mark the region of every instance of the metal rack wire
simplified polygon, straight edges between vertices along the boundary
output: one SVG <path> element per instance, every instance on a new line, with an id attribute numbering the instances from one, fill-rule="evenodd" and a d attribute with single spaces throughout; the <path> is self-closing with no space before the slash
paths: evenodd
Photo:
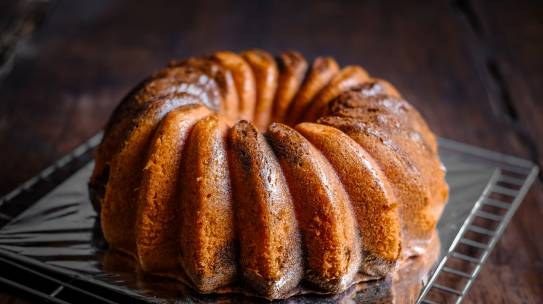
<path id="1" fill-rule="evenodd" d="M 488 151 L 449 140 L 440 139 L 441 146 L 450 149 L 461 149 L 496 162 L 497 166 L 486 187 L 465 221 L 445 256 L 441 260 L 420 295 L 417 303 L 433 304 L 438 303 L 461 303 L 474 282 L 481 269 L 525 196 L 538 173 L 538 167 L 529 161 Z"/>
<path id="2" fill-rule="evenodd" d="M 65 304 L 70 303 L 112 303 L 137 302 L 137 300 L 114 291 L 95 285 L 90 286 L 88 282 L 56 272 L 52 268 L 27 261 L 10 252 L 0 251 L 0 267 L 2 271 L 0 275 L 0 283 L 7 287 L 24 293 L 30 297 L 51 303 Z M 0 199 L 0 228 L 13 219 L 39 198 L 55 187 L 62 181 L 89 162 L 92 158 L 92 152 L 101 140 L 103 134 L 99 133 L 75 149 L 70 153 L 43 170 L 38 174 Z"/>
<path id="3" fill-rule="evenodd" d="M 460 303 L 474 282 L 483 265 L 521 202 L 538 173 L 538 168 L 532 162 L 440 138 L 440 149 L 456 150 L 492 162 L 496 168 L 484 190 L 461 227 L 454 240 L 423 289 L 417 303 Z M 107 303 L 139 302 L 142 301 L 108 288 L 105 284 L 86 279 L 83 275 L 74 277 L 55 270 L 55 266 L 47 265 L 7 251 L 0 250 L 0 283 L 33 297 L 53 303 L 78 303 L 82 302 Z M 92 158 L 92 152 L 101 139 L 100 133 L 7 195 L 0 199 L 0 229 L 42 196 L 50 191 L 66 178 L 87 164 Z"/>
<path id="4" fill-rule="evenodd" d="M 118 303 L 102 296 L 94 292 L 89 292 L 72 284 L 65 278 L 55 278 L 55 277 L 36 270 L 12 260 L 6 258 L 0 257 L 0 262 L 4 275 L 0 275 L 0 283 L 4 284 L 10 287 L 24 292 L 31 296 L 53 303 L 73 303 L 75 294 L 78 302 L 95 303 Z"/>

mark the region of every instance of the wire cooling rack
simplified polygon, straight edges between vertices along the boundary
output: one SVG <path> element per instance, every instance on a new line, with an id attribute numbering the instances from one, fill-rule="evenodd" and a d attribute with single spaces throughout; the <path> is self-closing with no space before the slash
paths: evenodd
<path id="1" fill-rule="evenodd" d="M 423 287 L 417 303 L 460 303 L 474 282 L 482 266 L 505 229 L 538 173 L 538 167 L 528 161 L 444 139 L 440 139 L 440 149 L 443 159 L 450 164 L 448 176 L 466 176 L 459 173 L 463 170 L 477 170 L 490 173 L 482 179 L 485 186 L 476 190 L 476 196 L 457 196 L 455 204 L 465 202 L 469 206 L 467 214 L 452 215 L 453 221 L 459 222 L 458 227 L 438 227 L 443 244 L 441 257 L 437 266 Z M 21 291 L 30 296 L 53 303 L 114 303 L 137 302 L 142 300 L 111 288 L 102 282 L 89 279 L 82 274 L 66 272 L 53 265 L 41 262 L 24 255 L 0 249 L 0 283 L 13 289 Z M 79 170 L 88 165 L 92 158 L 92 152 L 101 139 L 100 133 L 7 195 L 0 199 L 0 230 L 32 206 L 37 201 Z M 457 180 L 448 180 L 454 192 L 454 184 L 459 184 Z M 446 233 L 447 229 L 455 233 Z M 472 182 L 468 179 L 464 184 Z"/>
<path id="2" fill-rule="evenodd" d="M 440 147 L 451 150 L 456 150 L 469 153 L 474 157 L 480 157 L 495 165 L 496 167 L 487 185 L 466 219 L 448 250 L 439 263 L 422 292 L 417 302 L 430 304 L 439 303 L 461 303 L 468 291 L 471 287 L 485 262 L 531 186 L 538 173 L 538 167 L 527 160 L 501 154 L 445 139 L 440 139 Z"/>

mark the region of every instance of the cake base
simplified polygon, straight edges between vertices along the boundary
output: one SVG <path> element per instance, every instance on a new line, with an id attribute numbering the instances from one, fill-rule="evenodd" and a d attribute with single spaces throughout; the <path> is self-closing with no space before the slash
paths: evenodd
<path id="1" fill-rule="evenodd" d="M 409 258 L 401 261 L 396 269 L 385 278 L 375 279 L 360 274 L 351 286 L 340 294 L 329 294 L 320 292 L 302 284 L 279 302 L 295 303 L 333 302 L 337 301 L 352 300 L 357 303 L 411 303 L 415 302 L 422 288 L 439 257 L 440 249 L 440 242 L 436 231 L 432 239 L 429 243 L 424 254 Z M 133 272 L 137 279 L 138 284 L 145 290 L 159 290 L 162 295 L 183 301 L 228 302 L 232 303 L 262 301 L 268 300 L 259 297 L 245 286 L 240 284 L 223 288 L 212 294 L 200 294 L 193 290 L 188 280 L 181 270 L 172 273 L 154 274 L 143 273 L 133 257 L 117 250 L 111 249 L 107 251 L 102 260 L 104 270 L 111 272 Z"/>

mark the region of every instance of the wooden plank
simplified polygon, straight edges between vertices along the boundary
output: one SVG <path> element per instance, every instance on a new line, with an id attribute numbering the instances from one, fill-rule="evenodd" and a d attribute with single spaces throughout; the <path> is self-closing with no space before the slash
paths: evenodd
<path id="1" fill-rule="evenodd" d="M 543 153 L 543 143 L 540 139 L 543 131 L 543 86 L 543 27 L 543 7 L 540 2 L 523 0 L 519 1 L 485 1 L 474 0 L 456 2 L 465 23 L 470 29 L 468 34 L 477 46 L 486 66 L 487 79 L 485 80 L 490 102 L 497 117 L 508 125 L 514 131 L 527 152 L 526 156 L 541 166 Z M 510 302 L 539 303 L 543 294 L 543 286 L 541 282 L 543 267 L 539 262 L 543 253 L 543 245 L 538 238 L 536 231 L 543 231 L 543 226 L 539 219 L 543 214 L 541 203 L 543 199 L 541 176 L 514 218 L 511 224 L 483 269 L 477 282 L 467 298 L 467 302 Z"/>
<path id="2" fill-rule="evenodd" d="M 42 26 L 19 52 L 14 69 L 0 84 L 0 135 L 1 157 L 10 161 L 0 163 L 0 194 L 7 192 L 100 130 L 117 101 L 138 81 L 171 59 L 223 49 L 240 50 L 253 47 L 264 48 L 275 53 L 289 49 L 297 49 L 310 57 L 324 54 L 336 56 L 342 64 L 360 63 L 372 74 L 388 79 L 422 112 L 438 135 L 524 157 L 533 157 L 532 148 L 504 116 L 508 113 L 495 78 L 486 63 L 488 51 L 485 43 L 466 21 L 465 13 L 445 1 L 430 1 L 418 7 L 411 2 L 384 1 L 350 2 L 290 1 L 193 1 L 185 3 L 165 0 L 134 4 L 126 0 L 107 1 L 59 1 Z M 533 231 L 542 231 L 541 212 L 542 187 L 539 183 L 518 212 L 470 295 L 472 302 L 480 302 L 491 294 L 496 301 L 511 302 L 541 295 L 541 290 L 533 279 L 542 273 L 540 268 L 528 267 L 541 257 L 541 244 Z M 530 51 L 523 51 L 526 68 L 530 66 L 530 60 L 541 59 Z M 542 105 L 535 102 L 523 112 L 541 113 Z M 511 30 L 528 31 L 533 27 L 517 28 L 517 22 L 511 22 Z M 519 93 L 511 89 L 511 104 L 516 105 Z M 503 285 L 517 286 L 520 291 L 514 294 Z M 527 84 L 526 79 L 505 81 Z M 500 67 L 503 60 L 496 57 L 495 61 Z M 499 273 L 500 285 L 492 273 Z M 516 70 L 504 75 L 517 75 Z"/>
<path id="3" fill-rule="evenodd" d="M 471 4 L 475 17 L 479 19 L 481 40 L 485 43 L 490 63 L 490 69 L 496 81 L 502 85 L 501 97 L 503 106 L 508 113 L 508 118 L 515 129 L 532 146 L 531 157 L 540 164 L 543 157 L 543 143 L 540 139 L 543 134 L 543 106 L 541 106 L 543 98 L 543 48 L 543 2 L 523 0 L 517 1 L 494 1 L 490 3 L 486 1 L 472 0 Z"/>
<path id="4" fill-rule="evenodd" d="M 11 161 L 2 168 L 12 173 L 0 186 L 0 192 L 6 192 L 27 177 L 99 130 L 116 103 L 139 80 L 171 59 L 218 49 L 239 49 L 259 47 L 275 51 L 294 48 L 312 56 L 319 54 L 335 55 L 343 64 L 361 63 L 374 75 L 390 79 L 411 102 L 421 110 L 439 135 L 496 148 L 495 130 L 501 130 L 505 140 L 516 141 L 516 137 L 492 116 L 484 90 L 471 63 L 447 3 L 434 3 L 421 7 L 405 4 L 377 2 L 344 4 L 325 2 L 310 5 L 310 1 L 282 5 L 278 3 L 226 2 L 220 4 L 203 1 L 188 6 L 171 3 L 144 4 L 128 9 L 125 2 L 118 0 L 105 3 L 60 3 L 20 57 L 16 67 L 4 82 L 0 92 L 1 108 L 3 123 L 0 127 L 0 145 L 13 147 L 8 150 Z M 418 22 L 402 21 L 405 15 Z M 507 147 L 501 147 L 501 151 L 514 152 Z M 36 149 L 25 149 L 36 144 Z M 302 33 L 309 30 L 313 35 Z"/>

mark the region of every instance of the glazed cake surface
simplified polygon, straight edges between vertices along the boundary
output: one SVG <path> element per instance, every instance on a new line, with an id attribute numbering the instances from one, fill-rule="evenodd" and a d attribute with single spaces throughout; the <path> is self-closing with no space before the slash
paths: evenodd
<path id="1" fill-rule="evenodd" d="M 299 52 L 289 51 L 274 57 L 261 49 L 238 53 L 224 51 L 172 63 L 143 81 L 123 99 L 111 116 L 96 154 L 94 171 L 89 184 L 91 199 L 100 216 L 102 231 L 109 246 L 135 257 L 143 272 L 180 279 L 201 293 L 220 293 L 234 290 L 271 299 L 286 298 L 307 289 L 324 293 L 338 293 L 360 281 L 384 278 L 408 258 L 423 255 L 434 241 L 436 225 L 448 196 L 444 167 L 438 158 L 436 138 L 420 114 L 387 81 L 372 77 L 360 66 L 352 65 L 341 68 L 332 57 L 319 57 L 309 63 Z"/>

